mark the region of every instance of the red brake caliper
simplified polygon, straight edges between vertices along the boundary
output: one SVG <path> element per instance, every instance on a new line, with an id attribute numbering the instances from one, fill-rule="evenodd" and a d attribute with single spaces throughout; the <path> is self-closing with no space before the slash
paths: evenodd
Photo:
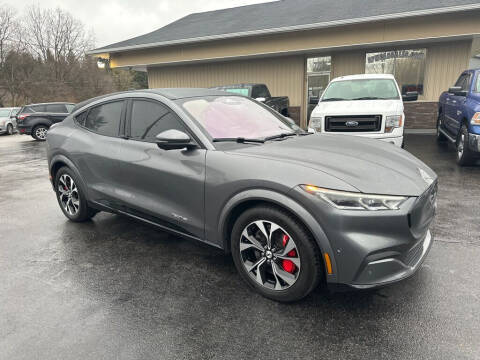
<path id="1" fill-rule="evenodd" d="M 290 260 L 284 259 L 282 261 L 282 266 L 285 271 L 289 273 L 293 273 L 296 269 L 296 268 L 295 264 Z M 289 241 L 289 237 L 288 236 L 284 234 L 282 240 L 283 247 L 285 247 Z M 294 249 L 287 253 L 287 256 L 292 257 L 296 257 L 297 255 L 296 250 Z"/>

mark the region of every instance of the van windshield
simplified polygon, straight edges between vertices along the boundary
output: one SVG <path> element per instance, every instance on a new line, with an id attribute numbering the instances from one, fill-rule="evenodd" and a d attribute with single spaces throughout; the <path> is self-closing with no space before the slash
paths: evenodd
<path id="1" fill-rule="evenodd" d="M 332 82 L 327 88 L 324 93 L 321 101 L 331 101 L 354 100 L 385 100 L 400 99 L 397 87 L 395 83 L 392 79 L 358 79 L 356 80 L 344 80 Z"/>

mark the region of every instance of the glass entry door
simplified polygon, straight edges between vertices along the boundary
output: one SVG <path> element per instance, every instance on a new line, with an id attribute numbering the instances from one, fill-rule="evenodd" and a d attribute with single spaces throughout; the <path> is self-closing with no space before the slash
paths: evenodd
<path id="1" fill-rule="evenodd" d="M 311 113 L 317 104 L 319 99 L 326 87 L 330 81 L 330 73 L 316 74 L 307 74 L 307 121 L 309 121 Z"/>

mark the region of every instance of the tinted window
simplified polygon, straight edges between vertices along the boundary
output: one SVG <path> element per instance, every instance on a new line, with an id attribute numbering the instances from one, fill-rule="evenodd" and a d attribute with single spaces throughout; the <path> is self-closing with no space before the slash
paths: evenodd
<path id="1" fill-rule="evenodd" d="M 470 82 L 470 74 L 462 74 L 457 81 L 458 82 L 454 85 L 456 86 L 460 86 L 464 91 L 468 91 L 469 86 Z"/>
<path id="2" fill-rule="evenodd" d="M 480 75 L 477 75 L 476 83 L 474 91 L 477 93 L 479 93 L 480 91 Z"/>
<path id="3" fill-rule="evenodd" d="M 134 100 L 132 106 L 131 129 L 131 136 L 135 139 L 155 142 L 155 137 L 160 133 L 167 130 L 174 129 L 185 132 L 186 131 L 185 127 L 181 124 L 181 120 L 173 113 L 168 108 L 157 102 L 142 100 Z"/>
<path id="4" fill-rule="evenodd" d="M 46 111 L 52 113 L 66 113 L 68 112 L 66 106 L 63 104 L 48 104 L 50 105 L 46 105 Z"/>
<path id="5" fill-rule="evenodd" d="M 33 105 L 29 106 L 25 106 L 22 110 L 21 113 L 32 113 L 41 112 L 45 112 L 45 105 Z"/>
<path id="6" fill-rule="evenodd" d="M 269 98 L 270 96 L 268 89 L 265 85 L 261 85 L 259 86 L 254 86 L 254 88 L 252 90 L 252 98 L 256 99 L 259 98 Z"/>
<path id="7" fill-rule="evenodd" d="M 75 120 L 79 125 L 84 126 L 85 126 L 86 117 L 87 115 L 87 111 L 85 111 L 75 117 Z"/>
<path id="8" fill-rule="evenodd" d="M 85 127 L 102 135 L 111 136 L 117 136 L 119 132 L 122 111 L 123 105 L 123 101 L 113 102 L 104 104 L 96 107 L 91 108 L 85 121 Z"/>

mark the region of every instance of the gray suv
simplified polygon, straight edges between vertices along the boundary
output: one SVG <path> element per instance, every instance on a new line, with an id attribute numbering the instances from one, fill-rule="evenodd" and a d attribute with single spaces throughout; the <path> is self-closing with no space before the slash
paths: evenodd
<path id="1" fill-rule="evenodd" d="M 307 295 L 321 282 L 361 289 L 384 285 L 409 277 L 420 267 L 433 242 L 429 229 L 436 209 L 437 176 L 430 168 L 407 152 L 380 141 L 349 136 L 308 134 L 262 103 L 242 96 L 213 90 L 195 89 L 156 89 L 113 94 L 79 104 L 63 122 L 51 126 L 47 136 L 49 171 L 61 210 L 71 221 L 87 221 L 100 210 L 129 216 L 181 236 L 207 243 L 231 253 L 241 277 L 259 293 L 276 301 L 295 301 Z"/>

